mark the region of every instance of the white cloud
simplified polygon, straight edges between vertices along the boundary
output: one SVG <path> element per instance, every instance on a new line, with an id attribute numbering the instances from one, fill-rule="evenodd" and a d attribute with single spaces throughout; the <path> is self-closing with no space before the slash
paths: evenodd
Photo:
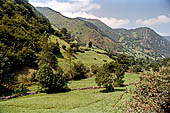
<path id="1" fill-rule="evenodd" d="M 97 4 L 92 2 L 91 0 L 72 0 L 72 2 L 62 2 L 55 0 L 50 0 L 52 1 L 42 2 L 38 2 L 30 1 L 30 3 L 36 7 L 38 6 L 43 7 L 49 7 L 53 9 L 54 10 L 61 12 L 76 12 L 89 11 L 91 10 L 100 8 L 100 5 Z"/>
<path id="2" fill-rule="evenodd" d="M 112 18 L 103 17 L 98 19 L 100 20 L 106 24 L 107 25 L 111 27 L 111 28 L 115 28 L 120 27 L 124 25 L 126 25 L 130 23 L 130 20 L 128 19 L 120 19 L 114 18 L 110 17 Z"/>
<path id="3" fill-rule="evenodd" d="M 168 17 L 164 15 L 162 15 L 158 16 L 158 17 L 145 20 L 140 19 L 136 20 L 136 24 L 147 25 L 153 25 L 165 23 L 169 23 L 170 21 L 170 17 Z"/>
<path id="4" fill-rule="evenodd" d="M 98 17 L 92 14 L 84 12 L 78 12 L 74 13 L 70 12 L 63 12 L 62 14 L 65 16 L 72 18 L 80 17 L 90 19 L 97 19 L 101 21 L 107 25 L 112 28 L 116 28 L 120 27 L 124 25 L 126 25 L 130 23 L 130 20 L 126 19 L 119 19 L 111 17 L 110 18 L 108 17 Z"/>
<path id="5" fill-rule="evenodd" d="M 41 7 L 48 7 L 54 10 L 59 12 L 65 16 L 68 17 L 73 18 L 77 17 L 81 17 L 89 19 L 97 19 L 101 21 L 112 28 L 116 28 L 121 27 L 124 25 L 126 25 L 130 23 L 130 20 L 126 19 L 119 19 L 111 17 L 98 17 L 91 13 L 90 12 L 90 11 L 95 10 L 100 8 L 100 5 L 93 2 L 93 0 L 70 0 L 70 2 L 62 2 L 55 0 L 51 0 L 53 1 L 42 2 L 38 2 L 30 1 L 30 3 L 36 7 L 38 6 Z"/>
<path id="6" fill-rule="evenodd" d="M 161 36 L 169 36 L 169 34 L 160 32 L 157 32 L 157 34 L 159 34 Z"/>

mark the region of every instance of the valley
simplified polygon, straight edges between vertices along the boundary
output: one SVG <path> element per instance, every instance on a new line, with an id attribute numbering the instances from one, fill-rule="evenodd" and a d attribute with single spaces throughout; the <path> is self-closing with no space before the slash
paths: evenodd
<path id="1" fill-rule="evenodd" d="M 87 12 L 94 10 L 106 10 L 105 4 L 98 4 L 102 1 L 87 0 L 65 0 L 67 1 L 53 0 L 42 1 L 36 0 L 0 0 L 0 113 L 124 113 L 169 113 L 170 109 L 170 58 L 170 44 L 168 36 L 164 37 L 158 34 L 167 34 L 158 32 L 156 28 L 161 28 L 158 30 L 163 31 L 165 24 L 170 22 L 169 16 L 162 15 L 145 20 L 145 18 L 137 19 L 140 15 L 146 17 L 146 13 L 135 13 L 135 16 L 129 13 L 123 14 L 118 12 L 111 14 L 113 8 L 106 13 L 102 12 Z M 115 4 L 121 1 L 103 1 L 105 3 Z M 127 18 L 117 18 L 118 14 L 122 16 L 127 16 Z M 154 23 L 162 27 L 154 27 Z M 135 12 L 138 8 L 131 7 Z M 92 18 L 84 18 L 84 16 L 89 16 Z M 128 29 L 130 25 L 134 29 Z M 104 18 L 108 12 L 109 16 Z M 72 16 L 62 16 L 68 14 Z M 127 27 L 119 27 L 125 25 Z M 133 6 L 139 6 L 138 4 Z M 145 1 L 148 5 L 149 3 Z"/>

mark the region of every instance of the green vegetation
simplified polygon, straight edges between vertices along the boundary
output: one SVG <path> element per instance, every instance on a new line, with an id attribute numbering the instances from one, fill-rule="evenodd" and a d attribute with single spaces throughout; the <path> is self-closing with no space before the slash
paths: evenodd
<path id="1" fill-rule="evenodd" d="M 99 70 L 96 75 L 96 80 L 95 78 L 96 83 L 100 86 L 104 86 L 106 89 L 106 91 L 114 91 L 114 87 L 117 86 L 123 86 L 123 82 L 125 81 L 123 81 L 125 70 L 124 70 L 122 65 L 117 62 L 112 62 L 108 64 L 104 64 L 101 68 L 97 69 Z"/>
<path id="2" fill-rule="evenodd" d="M 56 12 L 53 10 L 49 8 L 47 8 L 37 7 L 36 9 L 41 13 L 48 18 L 52 25 L 57 29 L 67 28 L 68 32 L 71 32 L 71 37 L 72 37 L 79 42 L 77 43 L 80 44 L 82 46 L 88 45 L 89 42 L 92 42 L 93 46 L 95 46 L 101 49 L 106 50 L 117 51 L 115 50 L 123 51 L 124 47 L 119 45 L 114 42 L 105 34 L 101 31 L 94 25 L 88 22 L 82 21 L 82 20 L 78 18 L 72 19 L 62 16 L 60 13 Z"/>
<path id="3" fill-rule="evenodd" d="M 99 66 L 102 66 L 104 63 L 113 61 L 113 59 L 109 58 L 109 56 L 105 54 L 102 53 L 108 53 L 105 51 L 100 49 L 92 48 L 88 49 L 85 47 L 80 47 L 80 50 L 84 51 L 82 52 L 77 52 L 74 54 L 73 55 L 71 59 L 72 65 L 74 61 L 76 63 L 80 61 L 84 64 L 84 65 L 90 68 L 91 66 L 95 64 Z M 62 53 L 57 56 L 59 58 L 57 58 L 59 66 L 66 72 L 70 70 L 69 68 L 70 64 L 69 61 L 70 63 L 70 56 L 69 58 L 67 51 L 66 51 L 69 47 L 70 49 L 70 44 L 69 44 L 63 40 L 55 36 L 51 36 L 50 39 L 51 42 L 56 43 L 58 42 L 60 46 L 60 52 Z M 63 45 L 66 46 L 66 50 L 62 48 Z"/>
<path id="4" fill-rule="evenodd" d="M 42 93 L 37 95 L 27 96 L 0 102 L 0 110 L 1 112 L 10 113 L 10 112 L 15 113 L 27 112 L 31 113 L 35 113 L 39 112 L 44 113 L 54 113 L 58 112 L 65 113 L 63 112 L 78 113 L 85 113 L 89 112 L 98 113 L 122 112 L 121 109 L 122 105 L 123 105 L 131 98 L 131 94 L 125 92 L 126 88 L 127 90 L 134 87 L 135 86 L 128 86 L 126 87 L 117 87 L 115 88 L 115 92 L 109 93 L 105 93 L 101 92 L 105 89 L 101 89 L 81 90 L 73 91 L 65 93 L 49 94 Z M 95 78 L 87 78 L 89 79 L 85 79 L 78 81 L 70 81 L 68 85 L 71 88 L 79 88 L 97 86 L 95 83 Z M 124 79 L 126 84 L 130 83 L 134 83 L 138 81 L 140 76 L 141 75 L 135 74 L 128 74 L 130 73 L 126 74 Z"/>
<path id="5" fill-rule="evenodd" d="M 113 53 L 117 53 L 118 52 L 122 54 L 124 53 L 130 56 L 132 56 L 136 58 L 145 58 L 153 59 L 158 58 L 169 57 L 170 55 L 170 42 L 167 41 L 162 37 L 156 33 L 156 32 L 149 28 L 145 27 L 134 29 L 129 30 L 123 29 L 113 29 L 109 27 L 100 21 L 98 20 L 79 18 L 71 19 L 63 16 L 59 13 L 49 8 L 46 8 L 38 7 L 37 10 L 49 19 L 49 20 L 54 27 L 58 29 L 67 28 L 70 33 L 71 31 L 72 37 L 76 39 L 80 45 L 89 45 L 89 42 L 92 42 L 93 46 L 95 46 L 101 49 L 106 50 Z M 159 43 L 159 42 L 163 42 L 164 43 Z"/>
<path id="6" fill-rule="evenodd" d="M 127 48 L 129 48 L 124 52 L 129 55 L 138 58 L 144 58 L 148 57 L 152 58 L 157 57 L 159 58 L 163 56 L 169 57 L 170 53 L 170 43 L 166 41 L 166 40 L 151 29 L 146 27 L 143 27 L 135 29 L 128 30 L 124 29 L 113 29 L 109 27 L 100 21 L 99 20 L 91 19 L 83 19 L 84 21 L 89 22 L 93 24 L 98 27 L 99 30 L 103 31 L 103 33 L 107 34 L 107 36 L 117 43 L 119 43 Z M 166 43 L 164 44 L 160 44 L 161 41 Z M 149 42 L 151 41 L 152 43 Z"/>
<path id="7" fill-rule="evenodd" d="M 0 81 L 0 85 L 5 86 L 7 89 L 14 90 L 12 86 L 14 81 L 13 81 L 15 77 L 15 73 L 14 73 L 18 68 L 23 66 L 36 67 L 37 65 L 37 55 L 41 50 L 41 42 L 44 37 L 48 37 L 47 34 L 52 33 L 53 33 L 53 28 L 52 30 L 51 25 L 48 20 L 35 10 L 35 8 L 30 5 L 26 0 L 0 0 Z"/>
<path id="8" fill-rule="evenodd" d="M 72 79 L 76 80 L 80 80 L 81 79 L 87 78 L 87 74 L 89 71 L 89 70 L 83 63 L 79 62 L 78 63 L 74 63 L 74 64 L 71 70 L 72 72 L 71 71 L 72 77 Z"/>
<path id="9" fill-rule="evenodd" d="M 159 72 L 152 73 L 150 72 L 144 73 L 140 81 L 137 85 L 135 91 L 133 92 L 134 94 L 133 99 L 131 100 L 127 109 L 127 112 L 149 112 L 164 113 L 168 113 L 170 110 L 170 88 L 170 68 L 168 67 L 162 67 Z"/>
<path id="10" fill-rule="evenodd" d="M 170 83 L 170 58 L 159 59 L 159 58 L 170 56 L 170 44 L 152 30 L 148 28 L 138 28 L 133 30 L 115 29 L 114 30 L 97 20 L 88 20 L 80 18 L 72 19 L 67 18 L 56 12 L 48 8 L 36 8 L 41 12 L 50 20 L 49 21 L 33 7 L 28 2 L 28 0 L 0 0 L 0 96 L 0 100 L 7 99 L 6 101 L 0 101 L 0 112 L 11 113 L 18 113 L 22 112 L 31 113 L 49 113 L 63 112 L 77 113 L 98 112 L 96 113 L 125 112 L 170 112 L 170 89 L 169 91 Z M 126 73 L 124 72 L 133 72 L 139 74 Z M 49 22 L 53 23 L 53 29 Z M 140 76 L 141 72 L 144 75 Z M 28 95 L 30 94 L 37 94 L 35 95 Z"/>
<path id="11" fill-rule="evenodd" d="M 59 67 L 54 74 L 54 72 L 53 72 L 52 68 L 51 68 L 46 64 L 42 65 L 41 65 L 39 69 L 36 73 L 36 79 L 39 84 L 39 85 L 41 89 L 41 91 L 44 91 L 50 93 L 64 91 L 67 87 L 67 83 L 64 77 L 63 78 L 63 73 L 61 69 Z"/>

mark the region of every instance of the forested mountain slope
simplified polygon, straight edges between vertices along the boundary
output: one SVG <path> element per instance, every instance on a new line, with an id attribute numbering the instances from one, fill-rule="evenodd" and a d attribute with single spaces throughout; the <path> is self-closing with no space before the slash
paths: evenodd
<path id="1" fill-rule="evenodd" d="M 11 75 L 11 74 L 14 70 L 23 66 L 35 66 L 37 57 L 36 54 L 40 52 L 41 50 L 41 44 L 40 46 L 43 37 L 47 36 L 47 33 L 53 32 L 53 30 L 49 21 L 38 12 L 37 12 L 35 8 L 29 4 L 26 0 L 0 0 L 0 77 L 5 76 Z"/>

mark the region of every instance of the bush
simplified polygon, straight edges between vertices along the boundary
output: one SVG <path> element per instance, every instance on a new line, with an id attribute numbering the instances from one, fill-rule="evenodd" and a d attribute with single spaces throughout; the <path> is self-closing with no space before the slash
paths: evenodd
<path id="1" fill-rule="evenodd" d="M 17 84 L 14 90 L 14 92 L 18 94 L 25 93 L 26 91 L 26 89 L 25 84 L 21 83 L 19 84 Z"/>
<path id="2" fill-rule="evenodd" d="M 17 83 L 23 83 L 24 84 L 29 81 L 27 76 L 25 75 L 21 74 L 19 75 L 18 75 L 17 79 Z"/>
<path id="3" fill-rule="evenodd" d="M 56 54 L 60 54 L 60 49 L 58 41 L 56 44 L 52 42 L 51 41 L 48 45 L 48 51 L 51 52 L 56 55 Z"/>
<path id="4" fill-rule="evenodd" d="M 100 69 L 96 76 L 95 80 L 98 86 L 103 86 L 107 89 L 105 90 L 110 92 L 114 91 L 114 83 L 115 75 L 108 72 L 104 72 L 106 71 L 104 69 Z"/>
<path id="5" fill-rule="evenodd" d="M 93 45 L 91 41 L 88 43 L 88 47 L 91 48 L 92 48 Z"/>
<path id="6" fill-rule="evenodd" d="M 137 65 L 134 65 L 134 66 L 130 68 L 130 72 L 136 73 L 141 72 L 142 72 L 142 70 L 141 66 Z"/>
<path id="7" fill-rule="evenodd" d="M 83 63 L 79 62 L 78 63 L 74 63 L 72 70 L 72 79 L 77 80 L 83 79 L 87 77 L 87 75 L 86 75 L 89 71 L 89 70 Z"/>
<path id="8" fill-rule="evenodd" d="M 63 72 L 60 68 L 57 69 L 55 73 L 54 74 L 52 70 L 48 65 L 44 64 L 45 65 L 40 66 L 39 70 L 36 73 L 36 78 L 38 82 L 40 87 L 41 87 L 41 91 L 43 91 L 44 89 L 44 91 L 49 93 L 62 91 L 66 88 L 67 84 L 65 78 L 62 76 Z"/>
<path id="9" fill-rule="evenodd" d="M 162 62 L 162 65 L 165 66 L 170 66 L 170 57 L 168 58 L 164 58 Z"/>
<path id="10" fill-rule="evenodd" d="M 100 86 L 104 86 L 106 89 L 106 91 L 114 91 L 114 86 L 122 86 L 124 81 L 123 82 L 124 74 L 125 70 L 124 70 L 122 65 L 116 62 L 112 62 L 108 64 L 105 64 L 100 68 L 99 69 L 96 75 L 96 76 L 95 80 L 98 85 Z"/>
<path id="11" fill-rule="evenodd" d="M 29 78 L 25 75 L 23 74 L 19 74 L 16 79 L 15 85 L 13 85 L 13 88 L 14 92 L 18 94 L 26 92 L 26 83 L 29 82 Z"/>
<path id="12" fill-rule="evenodd" d="M 95 74 L 99 71 L 98 70 L 99 67 L 95 64 L 96 65 L 92 65 L 91 67 L 91 71 L 94 75 Z"/>
<path id="13" fill-rule="evenodd" d="M 154 72 L 159 72 L 160 64 L 158 63 L 152 63 L 150 66 Z"/>
<path id="14" fill-rule="evenodd" d="M 156 72 L 154 73 L 148 72 L 142 75 L 140 82 L 138 83 L 134 92 L 133 91 L 134 95 L 133 98 L 130 102 L 127 108 L 126 112 L 139 112 L 152 113 L 150 112 L 157 113 L 168 113 L 170 110 L 170 68 L 168 67 L 160 69 L 160 72 Z"/>
<path id="15" fill-rule="evenodd" d="M 65 50 L 66 50 L 66 46 L 64 45 L 62 45 L 62 49 Z"/>

